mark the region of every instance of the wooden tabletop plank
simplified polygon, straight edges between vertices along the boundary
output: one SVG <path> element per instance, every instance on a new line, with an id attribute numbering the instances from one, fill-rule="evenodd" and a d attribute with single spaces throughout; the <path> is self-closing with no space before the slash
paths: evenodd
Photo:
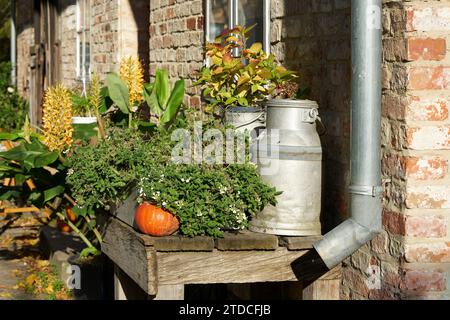
<path id="1" fill-rule="evenodd" d="M 192 238 L 175 235 L 163 237 L 153 237 L 143 234 L 139 234 L 139 236 L 143 241 L 145 245 L 150 246 L 148 245 L 154 246 L 155 250 L 160 251 L 166 252 L 179 251 L 213 251 L 215 244 L 213 238 L 209 237 L 192 237 Z"/>
<path id="2" fill-rule="evenodd" d="M 235 233 L 226 232 L 223 238 L 216 239 L 216 249 L 224 251 L 231 251 L 254 250 L 274 250 L 279 247 L 278 242 L 278 237 L 273 235 L 253 232 L 247 230 L 243 230 Z"/>
<path id="3" fill-rule="evenodd" d="M 280 236 L 279 239 L 280 241 L 280 245 L 285 247 L 289 249 L 290 250 L 301 250 L 312 249 L 315 242 L 321 240 L 323 236 L 312 236 L 296 237 Z"/>

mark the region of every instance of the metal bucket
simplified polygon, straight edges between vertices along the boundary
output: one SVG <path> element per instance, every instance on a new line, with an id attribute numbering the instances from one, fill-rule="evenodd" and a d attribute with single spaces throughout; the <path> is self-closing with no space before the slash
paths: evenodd
<path id="1" fill-rule="evenodd" d="M 254 129 L 257 137 L 259 131 L 263 129 L 265 125 L 265 110 L 260 107 L 231 107 L 225 110 L 225 124 L 231 125 L 235 127 L 236 131 L 241 133 L 247 130 L 250 134 Z"/>
<path id="2" fill-rule="evenodd" d="M 280 235 L 293 236 L 308 236 L 321 234 L 321 225 L 320 221 L 321 199 L 322 150 L 319 136 L 316 129 L 316 120 L 318 116 L 318 106 L 316 102 L 307 100 L 286 100 L 272 100 L 267 103 L 267 127 L 252 144 L 252 153 L 256 158 L 252 160 L 258 165 L 258 169 L 263 180 L 283 192 L 278 198 L 278 202 L 276 206 L 269 205 L 252 220 L 249 227 L 251 231 Z"/>

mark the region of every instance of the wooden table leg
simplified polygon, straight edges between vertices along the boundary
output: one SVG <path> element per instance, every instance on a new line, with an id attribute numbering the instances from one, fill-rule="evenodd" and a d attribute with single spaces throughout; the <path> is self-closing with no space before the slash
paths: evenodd
<path id="1" fill-rule="evenodd" d="M 159 286 L 158 287 L 158 293 L 154 299 L 155 300 L 184 300 L 184 285 L 161 285 Z"/>
<path id="2" fill-rule="evenodd" d="M 131 279 L 116 265 L 114 265 L 114 300 L 147 300 L 149 297 L 146 292 L 145 292 Z"/>
<path id="3" fill-rule="evenodd" d="M 330 279 L 332 280 L 324 279 L 319 279 L 312 283 L 307 287 L 303 289 L 303 300 L 339 300 L 340 294 L 340 279 Z"/>

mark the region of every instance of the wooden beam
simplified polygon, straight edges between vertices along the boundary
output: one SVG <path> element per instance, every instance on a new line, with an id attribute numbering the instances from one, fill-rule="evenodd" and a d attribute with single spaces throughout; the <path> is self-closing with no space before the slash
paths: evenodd
<path id="1" fill-rule="evenodd" d="M 216 249 L 212 252 L 173 252 L 169 253 L 157 252 L 158 268 L 158 281 L 160 285 L 179 284 L 233 283 L 271 282 L 274 281 L 298 281 L 291 267 L 291 262 L 305 254 L 305 251 L 289 251 L 285 248 L 280 248 L 273 251 L 220 251 Z"/>
<path id="2" fill-rule="evenodd" d="M 105 228 L 101 247 L 102 251 L 140 287 L 149 295 L 156 295 L 158 283 L 157 279 L 156 258 L 156 253 L 153 247 L 145 247 L 136 234 L 131 228 L 122 226 L 122 223 L 114 219 L 110 219 Z"/>

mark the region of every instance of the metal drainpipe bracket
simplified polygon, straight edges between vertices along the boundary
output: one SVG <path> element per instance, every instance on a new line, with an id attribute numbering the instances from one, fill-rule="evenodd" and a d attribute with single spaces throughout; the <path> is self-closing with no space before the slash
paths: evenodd
<path id="1" fill-rule="evenodd" d="M 349 191 L 351 194 L 355 194 L 369 196 L 376 197 L 382 195 L 383 191 L 383 187 L 381 185 L 379 186 L 351 186 L 349 187 Z"/>

